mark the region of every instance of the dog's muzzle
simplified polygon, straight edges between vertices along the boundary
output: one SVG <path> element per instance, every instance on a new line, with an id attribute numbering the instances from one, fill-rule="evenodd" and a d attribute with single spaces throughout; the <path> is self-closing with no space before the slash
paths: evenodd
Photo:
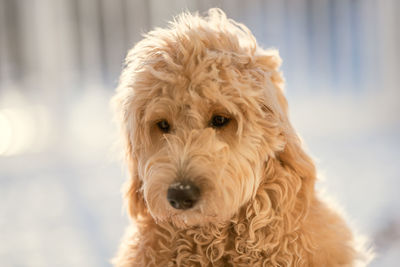
<path id="1" fill-rule="evenodd" d="M 170 185 L 167 192 L 167 197 L 168 201 L 173 208 L 178 209 L 182 209 L 184 210 L 192 208 L 199 198 L 200 196 L 200 190 L 193 182 L 189 181 L 180 181 L 182 182 L 177 182 Z"/>

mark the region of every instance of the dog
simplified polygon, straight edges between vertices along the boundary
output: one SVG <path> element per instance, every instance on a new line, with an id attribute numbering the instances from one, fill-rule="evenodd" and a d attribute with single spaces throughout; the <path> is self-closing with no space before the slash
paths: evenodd
<path id="1" fill-rule="evenodd" d="M 125 195 L 132 224 L 128 229 L 113 263 L 118 266 L 355 266 L 363 253 L 355 247 L 354 235 L 342 217 L 332 208 L 318 197 L 315 189 L 316 171 L 314 163 L 304 151 L 300 140 L 288 119 L 288 105 L 283 92 L 284 80 L 280 71 L 281 59 L 277 50 L 261 48 L 248 28 L 230 19 L 219 9 L 211 9 L 206 16 L 184 13 L 179 16 L 165 29 L 156 29 L 150 32 L 129 51 L 113 101 L 124 142 L 126 159 L 130 176 L 125 188 Z"/>

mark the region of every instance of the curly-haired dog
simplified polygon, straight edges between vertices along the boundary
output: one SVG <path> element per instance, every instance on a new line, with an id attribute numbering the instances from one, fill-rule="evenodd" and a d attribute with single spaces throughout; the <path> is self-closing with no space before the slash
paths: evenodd
<path id="1" fill-rule="evenodd" d="M 243 25 L 228 19 L 222 11 L 213 8 L 207 17 L 189 14 L 180 15 L 167 29 L 157 29 L 151 32 L 129 52 L 114 102 L 125 140 L 127 162 L 130 170 L 130 177 L 126 192 L 132 222 L 114 262 L 118 266 L 352 266 L 360 254 L 353 245 L 353 236 L 343 219 L 333 210 L 317 198 L 314 186 L 316 175 L 314 164 L 302 149 L 300 141 L 288 120 L 287 103 L 283 94 L 283 79 L 279 70 L 281 60 L 276 50 L 261 50 L 250 31 Z"/>

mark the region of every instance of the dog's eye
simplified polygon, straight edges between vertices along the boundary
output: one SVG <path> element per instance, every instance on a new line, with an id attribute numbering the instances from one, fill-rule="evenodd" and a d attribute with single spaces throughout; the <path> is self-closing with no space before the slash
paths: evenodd
<path id="1" fill-rule="evenodd" d="M 168 121 L 164 120 L 162 120 L 157 123 L 157 127 L 164 133 L 168 133 L 170 129 L 170 125 L 169 125 Z"/>
<path id="2" fill-rule="evenodd" d="M 219 115 L 214 115 L 212 118 L 210 123 L 211 127 L 216 128 L 220 128 L 228 124 L 230 120 L 229 118 Z"/>

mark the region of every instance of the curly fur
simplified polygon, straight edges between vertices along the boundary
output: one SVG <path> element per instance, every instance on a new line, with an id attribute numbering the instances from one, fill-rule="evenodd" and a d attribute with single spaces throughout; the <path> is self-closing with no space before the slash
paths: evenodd
<path id="1" fill-rule="evenodd" d="M 313 162 L 303 150 L 299 139 L 288 120 L 287 103 L 283 93 L 283 79 L 279 69 L 281 60 L 276 50 L 264 50 L 259 47 L 250 31 L 243 25 L 228 19 L 221 10 L 211 9 L 207 17 L 185 13 L 181 15 L 166 29 L 157 29 L 147 34 L 128 54 L 114 102 L 125 141 L 127 163 L 130 173 L 125 194 L 133 223 L 128 230 L 114 261 L 115 266 L 353 266 L 361 254 L 354 247 L 353 235 L 342 218 L 331 208 L 317 198 L 314 188 L 316 173 Z M 180 175 L 197 182 L 202 191 L 201 200 L 190 210 L 174 210 L 166 200 L 167 187 Z M 221 130 L 208 127 L 212 114 L 224 114 L 231 118 L 229 125 Z M 171 133 L 161 133 L 155 125 L 161 119 L 166 119 L 171 125 Z"/>

